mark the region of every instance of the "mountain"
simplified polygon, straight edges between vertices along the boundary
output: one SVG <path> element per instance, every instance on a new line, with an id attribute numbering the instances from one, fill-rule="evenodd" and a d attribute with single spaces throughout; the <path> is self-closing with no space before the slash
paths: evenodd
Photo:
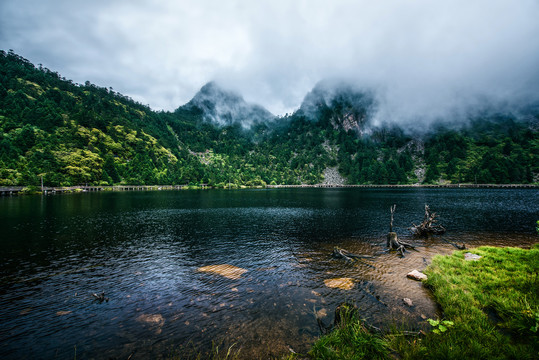
<path id="1" fill-rule="evenodd" d="M 36 66 L 13 52 L 0 51 L 0 186 L 39 186 L 42 177 L 46 186 L 134 184 L 207 184 L 217 187 L 263 186 L 267 184 L 316 184 L 331 181 L 353 184 L 480 183 L 539 183 L 539 112 L 538 108 L 518 109 L 518 116 L 507 112 L 483 112 L 456 126 L 447 121 L 417 133 L 394 124 L 376 125 L 372 119 L 378 105 L 375 92 L 352 84 L 325 81 L 317 84 L 305 98 L 299 110 L 278 120 L 260 106 L 246 103 L 240 95 L 221 89 L 214 83 L 206 84 L 190 102 L 172 112 L 157 112 L 119 93 L 89 83 L 77 84 L 48 69 Z"/>
<path id="2" fill-rule="evenodd" d="M 199 111 L 205 120 L 221 126 L 236 124 L 240 124 L 243 128 L 250 128 L 253 124 L 260 123 L 266 123 L 275 119 L 275 116 L 261 106 L 248 103 L 237 93 L 223 89 L 214 82 L 210 82 L 203 86 L 200 90 L 183 108 L 190 111 Z"/>
<path id="3" fill-rule="evenodd" d="M 374 92 L 368 89 L 364 89 L 357 87 L 352 84 L 341 81 L 324 80 L 318 83 L 305 97 L 302 103 L 299 111 L 307 117 L 314 120 L 329 122 L 334 129 L 354 130 L 360 134 L 366 133 L 371 119 L 376 110 L 377 104 Z"/>

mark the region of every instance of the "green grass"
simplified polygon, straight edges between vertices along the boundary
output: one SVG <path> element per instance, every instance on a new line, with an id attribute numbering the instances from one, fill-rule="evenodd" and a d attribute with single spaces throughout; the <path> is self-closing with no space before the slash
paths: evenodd
<path id="1" fill-rule="evenodd" d="M 364 326 L 360 320 L 358 311 L 354 307 L 347 305 L 341 315 L 341 320 L 334 330 L 329 334 L 319 339 L 313 346 L 309 354 L 312 358 L 319 359 L 386 359 L 389 353 L 389 349 L 386 343 L 383 339 L 376 335 L 371 334 Z"/>
<path id="2" fill-rule="evenodd" d="M 403 336 L 396 331 L 382 337 L 368 332 L 355 315 L 328 335 L 321 337 L 313 346 L 309 354 L 313 359 L 382 359 L 391 358 L 414 359 L 539 359 L 539 278 L 539 244 L 530 249 L 482 247 L 470 251 L 483 257 L 477 261 L 464 261 L 464 251 L 455 252 L 452 256 L 436 256 L 425 272 L 430 277 L 424 284 L 431 288 L 436 299 L 443 311 L 443 319 L 430 319 L 433 330 L 419 337 Z"/>
<path id="3" fill-rule="evenodd" d="M 464 358 L 479 359 L 535 359 L 539 357 L 538 333 L 535 327 L 539 311 L 539 244 L 532 249 L 483 247 L 470 251 L 483 257 L 477 261 L 464 261 L 464 251 L 455 252 L 452 256 L 436 256 L 425 272 L 430 277 L 424 284 L 431 287 L 437 302 L 441 305 L 445 318 L 455 325 L 442 334 L 429 333 L 419 344 L 415 343 L 411 358 L 460 359 Z"/>

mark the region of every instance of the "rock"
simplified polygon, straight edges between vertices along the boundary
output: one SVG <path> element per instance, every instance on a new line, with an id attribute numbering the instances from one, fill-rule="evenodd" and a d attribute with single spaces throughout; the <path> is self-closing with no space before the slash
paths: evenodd
<path id="1" fill-rule="evenodd" d="M 241 275 L 249 270 L 243 269 L 232 265 L 224 264 L 219 265 L 212 265 L 198 268 L 198 271 L 203 272 L 208 272 L 218 274 L 227 278 L 236 280 L 241 278 Z"/>
<path id="2" fill-rule="evenodd" d="M 165 321 L 161 314 L 143 314 L 138 317 L 137 316 L 137 321 L 142 322 L 144 322 L 152 325 L 156 325 L 160 326 L 164 324 Z"/>
<path id="3" fill-rule="evenodd" d="M 410 307 L 414 306 L 413 305 L 413 303 L 411 299 L 407 298 L 404 298 L 402 299 L 404 304 Z"/>
<path id="4" fill-rule="evenodd" d="M 327 310 L 324 308 L 322 308 L 322 309 L 316 312 L 316 317 L 319 318 L 326 317 L 327 315 Z"/>
<path id="5" fill-rule="evenodd" d="M 407 276 L 408 278 L 419 281 L 426 280 L 427 280 L 427 276 L 419 271 L 414 269 L 414 270 L 408 273 Z"/>
<path id="6" fill-rule="evenodd" d="M 479 260 L 482 256 L 475 254 L 469 253 L 469 252 L 464 254 L 464 259 L 467 261 L 475 261 Z"/>
<path id="7" fill-rule="evenodd" d="M 353 288 L 354 286 L 354 282 L 352 278 L 336 278 L 334 279 L 328 279 L 324 280 L 324 283 L 327 287 L 332 288 L 337 288 L 345 290 L 349 290 Z"/>

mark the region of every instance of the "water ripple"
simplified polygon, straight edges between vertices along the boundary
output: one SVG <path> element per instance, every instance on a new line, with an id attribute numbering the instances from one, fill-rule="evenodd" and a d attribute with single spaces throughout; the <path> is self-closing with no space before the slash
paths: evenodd
<path id="1" fill-rule="evenodd" d="M 68 196 L 0 198 L 0 226 L 5 230 L 0 241 L 0 345 L 0 357 L 8 359 L 73 358 L 77 356 L 86 358 L 127 357 L 135 351 L 141 357 L 161 357 L 191 343 L 203 349 L 211 347 L 212 341 L 239 344 L 246 359 L 288 353 L 288 346 L 304 352 L 319 334 L 316 315 L 326 324 L 332 323 L 335 306 L 344 301 L 355 302 L 370 323 L 382 326 L 388 318 L 414 323 L 435 315 L 437 310 L 425 289 L 404 275 L 413 268 L 423 269 L 435 253 L 451 253 L 453 247 L 439 238 L 417 240 L 405 235 L 412 221 L 420 221 L 425 201 L 441 215 L 441 221 L 450 231 L 443 237 L 448 241 L 468 244 L 525 245 L 535 242 L 534 225 L 537 213 L 537 190 L 444 190 L 434 189 L 382 190 L 318 189 L 284 190 L 78 194 Z M 400 236 L 415 242 L 419 251 L 409 253 L 404 259 L 383 252 L 388 223 L 389 205 L 397 203 L 395 227 Z M 247 270 L 240 277 L 231 279 L 217 274 L 197 271 L 202 266 L 227 264 Z M 329 256 L 334 246 L 374 257 L 352 265 Z M 323 280 L 348 277 L 355 283 L 351 290 L 328 288 Z M 412 298 L 415 305 L 412 310 L 403 306 L 402 297 Z M 109 301 L 98 302 L 91 294 L 104 292 Z"/>

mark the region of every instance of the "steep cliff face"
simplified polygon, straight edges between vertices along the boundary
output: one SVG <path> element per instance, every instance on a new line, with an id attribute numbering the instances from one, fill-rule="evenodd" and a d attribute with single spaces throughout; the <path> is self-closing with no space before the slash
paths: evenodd
<path id="1" fill-rule="evenodd" d="M 239 124 L 244 128 L 250 128 L 253 124 L 272 121 L 276 117 L 263 107 L 255 104 L 247 103 L 239 94 L 222 88 L 214 82 L 210 82 L 202 87 L 199 92 L 195 95 L 191 101 L 182 107 L 187 110 L 197 110 L 201 112 L 204 120 L 209 121 L 220 126 Z"/>
<path id="2" fill-rule="evenodd" d="M 301 106 L 299 111 L 303 113 L 307 118 L 323 122 L 328 122 L 335 130 L 342 129 L 348 131 L 352 130 L 362 134 L 369 131 L 369 123 L 376 109 L 376 101 L 374 92 L 367 89 L 354 86 L 344 82 L 336 81 L 322 81 L 315 86 L 312 91 L 307 94 Z"/>

